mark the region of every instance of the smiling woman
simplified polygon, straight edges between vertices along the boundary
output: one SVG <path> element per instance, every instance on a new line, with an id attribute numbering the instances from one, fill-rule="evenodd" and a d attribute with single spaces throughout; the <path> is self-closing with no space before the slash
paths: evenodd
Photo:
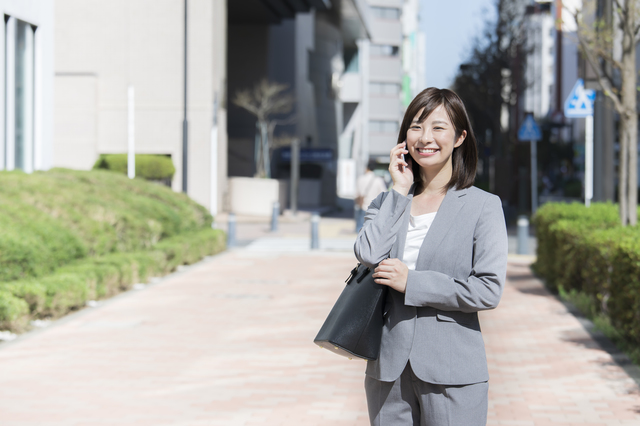
<path id="1" fill-rule="evenodd" d="M 398 137 L 398 144 L 396 150 L 402 145 L 415 161 L 412 162 L 410 173 L 398 176 L 403 187 L 399 188 L 404 194 L 408 193 L 409 186 L 415 181 L 417 188 L 416 194 L 422 193 L 427 182 L 432 182 L 431 187 L 444 186 L 447 190 L 457 185 L 460 189 L 471 187 L 475 178 L 477 163 L 477 143 L 464 104 L 454 92 L 447 89 L 429 88 L 420 93 L 409 106 L 405 114 Z M 422 159 L 434 154 L 419 153 L 415 147 L 445 150 L 438 158 L 439 160 L 423 163 Z M 399 164 L 394 168 L 390 163 L 390 173 L 400 171 Z"/>
<path id="2" fill-rule="evenodd" d="M 463 103 L 455 93 L 446 89 L 429 88 L 420 93 L 409 105 L 398 136 L 398 144 L 391 150 L 389 171 L 393 180 L 393 190 L 379 195 L 369 206 L 355 245 L 356 256 L 362 264 L 374 270 L 372 275 L 377 283 L 389 287 L 386 305 L 379 359 L 367 363 L 365 385 L 371 425 L 485 425 L 488 406 L 488 371 L 478 317 L 479 311 L 495 308 L 499 304 L 506 275 L 507 245 L 506 227 L 499 197 L 473 187 L 477 160 L 476 141 Z"/>

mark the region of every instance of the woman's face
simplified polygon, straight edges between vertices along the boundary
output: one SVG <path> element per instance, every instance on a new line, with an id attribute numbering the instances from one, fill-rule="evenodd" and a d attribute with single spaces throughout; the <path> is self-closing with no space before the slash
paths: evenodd
<path id="1" fill-rule="evenodd" d="M 464 130 L 460 136 L 456 139 L 455 129 L 444 107 L 440 105 L 427 116 L 423 122 L 418 121 L 424 109 L 424 108 L 419 111 L 414 118 L 407 132 L 406 140 L 407 142 L 407 149 L 412 157 L 422 168 L 429 169 L 439 170 L 444 167 L 452 167 L 452 155 L 454 147 L 460 146 L 468 134 Z"/>

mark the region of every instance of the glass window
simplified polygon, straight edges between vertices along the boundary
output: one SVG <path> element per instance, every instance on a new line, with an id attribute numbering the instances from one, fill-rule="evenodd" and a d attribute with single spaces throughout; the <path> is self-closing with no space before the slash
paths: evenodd
<path id="1" fill-rule="evenodd" d="M 400 91 L 400 85 L 395 83 L 387 83 L 371 82 L 370 85 L 370 94 L 375 95 L 395 96 L 399 95 Z"/>
<path id="2" fill-rule="evenodd" d="M 359 52 L 357 48 L 345 48 L 344 52 L 345 72 L 359 73 Z"/>
<path id="3" fill-rule="evenodd" d="M 391 83 L 386 83 L 384 84 L 383 85 L 383 94 L 388 95 L 398 95 L 400 92 L 400 86 L 399 84 Z"/>
<path id="4" fill-rule="evenodd" d="M 5 73 L 5 88 L 7 92 L 13 91 L 13 105 L 9 105 L 5 98 L 5 106 L 13 109 L 13 140 L 5 140 L 7 144 L 13 143 L 13 167 L 30 172 L 33 166 L 33 148 L 34 90 L 34 28 L 28 23 L 15 19 L 15 25 L 7 26 L 6 32 L 11 30 L 11 34 L 6 33 L 5 44 L 5 71 L 10 65 L 13 72 L 13 77 L 10 81 Z M 11 49 L 8 48 L 7 43 L 12 43 Z"/>
<path id="5" fill-rule="evenodd" d="M 400 20 L 400 8 L 384 7 L 378 7 L 372 6 L 371 9 L 372 15 L 379 19 Z"/>
<path id="6" fill-rule="evenodd" d="M 371 120 L 369 123 L 369 129 L 370 133 L 378 133 L 397 134 L 399 127 L 398 122 L 394 121 L 384 120 Z"/>
<path id="7" fill-rule="evenodd" d="M 372 56 L 398 56 L 399 52 L 399 47 L 397 46 L 372 44 L 370 47 L 370 52 Z"/>

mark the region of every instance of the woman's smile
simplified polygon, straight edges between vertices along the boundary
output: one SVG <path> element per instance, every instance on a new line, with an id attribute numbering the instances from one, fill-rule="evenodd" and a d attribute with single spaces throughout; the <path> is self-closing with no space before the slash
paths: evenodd
<path id="1" fill-rule="evenodd" d="M 430 156 L 435 154 L 440 151 L 439 149 L 435 148 L 416 148 L 416 151 L 422 156 Z"/>
<path id="2" fill-rule="evenodd" d="M 429 169 L 433 172 L 438 173 L 443 172 L 450 175 L 452 167 L 452 161 L 451 159 L 454 149 L 462 144 L 467 133 L 464 130 L 461 135 L 456 135 L 456 131 L 447 112 L 441 104 L 436 108 L 425 118 L 421 122 L 420 120 L 424 107 L 415 116 L 406 134 L 407 149 L 423 170 Z M 447 182 L 450 177 L 446 177 Z"/>

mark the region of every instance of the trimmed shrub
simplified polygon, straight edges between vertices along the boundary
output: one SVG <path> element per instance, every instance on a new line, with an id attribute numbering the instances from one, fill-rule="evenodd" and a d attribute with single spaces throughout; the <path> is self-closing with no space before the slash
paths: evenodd
<path id="1" fill-rule="evenodd" d="M 578 203 L 563 204 L 557 203 L 547 203 L 539 209 L 533 220 L 538 241 L 537 260 L 533 267 L 534 271 L 540 276 L 545 278 L 552 287 L 557 291 L 557 281 L 567 279 L 567 258 L 573 258 L 578 239 L 582 237 L 589 230 L 614 228 L 620 224 L 617 207 L 609 203 L 593 203 L 589 209 Z"/>
<path id="2" fill-rule="evenodd" d="M 580 204 L 546 204 L 538 212 L 534 220 L 537 231 L 538 243 L 537 260 L 533 267 L 535 272 L 544 279 L 551 290 L 573 295 L 572 297 L 592 301 L 594 305 L 589 308 L 591 315 L 603 315 L 627 341 L 640 345 L 640 227 L 623 227 L 619 224 L 617 205 L 597 203 L 588 208 Z"/>
<path id="3" fill-rule="evenodd" d="M 174 237 L 164 241 L 152 250 L 129 253 L 116 253 L 96 258 L 86 258 L 61 268 L 52 274 L 41 278 L 0 283 L 0 327 L 19 331 L 24 328 L 25 318 L 56 318 L 85 305 L 86 301 L 109 297 L 128 289 L 137 282 L 146 282 L 150 276 L 162 276 L 175 270 L 179 265 L 195 263 L 206 256 L 218 253 L 225 249 L 225 234 L 222 230 L 206 229 Z M 9 306 L 5 309 L 3 303 Z"/>
<path id="4" fill-rule="evenodd" d="M 81 171 L 55 169 L 28 175 L 20 171 L 0 172 L 0 295 L 0 327 L 22 332 L 27 327 L 29 319 L 61 316 L 84 305 L 87 300 L 109 297 L 151 276 L 163 275 L 175 269 L 178 265 L 196 262 L 206 255 L 217 253 L 225 248 L 224 232 L 211 229 L 212 217 L 206 209 L 182 194 L 163 186 L 105 171 Z"/>
<path id="5" fill-rule="evenodd" d="M 26 302 L 7 291 L 0 290 L 0 329 L 6 329 L 20 331 L 26 326 L 27 322 L 28 307 Z"/>
<path id="6" fill-rule="evenodd" d="M 154 180 L 171 179 L 175 173 L 175 168 L 170 157 L 161 155 L 141 154 L 135 154 L 135 176 L 150 180 Z M 102 154 L 93 166 L 93 169 L 105 169 L 124 174 L 128 173 L 128 154 Z"/>
<path id="7" fill-rule="evenodd" d="M 88 256 L 95 257 L 117 252 L 128 252 L 149 249 L 163 239 L 187 232 L 210 227 L 212 218 L 206 209 L 182 194 L 162 186 L 104 171 L 76 171 L 61 169 L 54 169 L 47 172 L 39 172 L 29 175 L 19 172 L 0 172 L 0 262 L 0 281 L 42 276 L 74 260 Z"/>

